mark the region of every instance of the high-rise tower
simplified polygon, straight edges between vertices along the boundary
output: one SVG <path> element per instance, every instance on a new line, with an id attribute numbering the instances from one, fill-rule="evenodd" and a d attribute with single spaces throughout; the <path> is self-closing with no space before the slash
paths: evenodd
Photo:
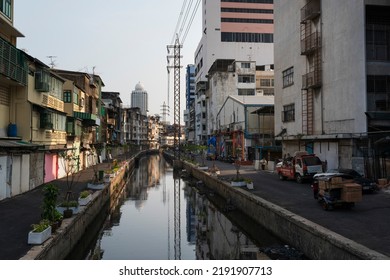
<path id="1" fill-rule="evenodd" d="M 131 96 L 131 107 L 139 107 L 142 115 L 147 115 L 148 107 L 148 96 L 147 92 L 144 88 L 142 84 L 140 82 L 135 86 L 135 90 L 132 91 Z"/>

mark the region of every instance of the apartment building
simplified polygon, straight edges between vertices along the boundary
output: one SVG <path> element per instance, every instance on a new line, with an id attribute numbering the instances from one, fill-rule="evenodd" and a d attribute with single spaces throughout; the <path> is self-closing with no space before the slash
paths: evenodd
<path id="1" fill-rule="evenodd" d="M 120 97 L 120 92 L 110 92 L 102 91 L 102 101 L 104 109 L 105 123 L 104 136 L 106 144 L 116 145 L 124 143 L 123 126 L 122 117 L 122 101 Z"/>
<path id="2" fill-rule="evenodd" d="M 283 141 L 283 154 L 292 154 L 296 151 L 304 150 L 318 154 L 322 160 L 326 162 L 328 168 L 354 168 L 366 176 L 378 178 L 389 175 L 390 97 L 390 2 L 383 0 L 347 0 L 343 1 L 319 0 L 301 0 L 297 1 L 275 0 L 274 8 L 275 12 L 275 124 L 277 138 Z"/>
<path id="3" fill-rule="evenodd" d="M 81 121 L 82 130 L 80 140 L 80 148 L 84 155 L 82 161 L 79 163 L 84 167 L 88 167 L 97 163 L 100 155 L 105 160 L 105 143 L 102 139 L 102 134 L 101 119 L 102 115 L 101 108 L 101 94 L 104 84 L 100 76 L 83 72 L 79 72 L 61 69 L 50 69 L 51 72 L 55 73 L 59 76 L 68 81 L 69 88 L 64 89 L 64 102 L 73 104 L 73 112 L 67 115 L 67 124 L 69 136 L 68 148 L 76 148 L 72 142 L 72 128 L 76 128 L 79 121 Z"/>
<path id="4" fill-rule="evenodd" d="M 195 141 L 195 86 L 196 88 L 195 81 L 195 66 L 191 64 L 192 65 L 187 65 L 186 70 L 186 108 L 184 111 L 185 137 L 187 142 L 192 143 Z"/>
<path id="5" fill-rule="evenodd" d="M 148 116 L 143 114 L 139 107 L 131 107 L 129 108 L 123 108 L 124 116 L 124 128 L 125 142 L 130 145 L 135 146 L 139 149 L 148 145 L 148 127 L 149 125 L 148 120 Z"/>

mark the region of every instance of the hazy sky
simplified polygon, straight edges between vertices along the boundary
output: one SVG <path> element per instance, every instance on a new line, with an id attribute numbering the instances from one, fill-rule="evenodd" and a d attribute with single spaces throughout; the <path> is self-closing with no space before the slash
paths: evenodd
<path id="1" fill-rule="evenodd" d="M 171 44 L 182 8 L 184 0 L 66 0 L 15 0 L 14 15 L 14 26 L 26 37 L 18 39 L 17 47 L 24 50 L 30 55 L 49 65 L 51 61 L 47 56 L 54 56 L 55 68 L 92 73 L 93 66 L 96 73 L 102 78 L 105 86 L 102 90 L 119 92 L 124 106 L 130 105 L 130 95 L 138 81 L 142 83 L 149 96 L 149 114 L 161 114 L 161 105 L 167 101 L 168 91 L 167 58 L 167 45 Z M 192 64 L 194 60 L 194 53 L 201 37 L 201 7 L 199 7 L 191 28 L 184 42 L 182 51 L 181 92 L 181 111 L 185 110 L 185 68 L 187 64 Z M 173 121 L 173 76 L 171 73 L 170 84 L 170 106 L 171 116 L 167 119 Z"/>

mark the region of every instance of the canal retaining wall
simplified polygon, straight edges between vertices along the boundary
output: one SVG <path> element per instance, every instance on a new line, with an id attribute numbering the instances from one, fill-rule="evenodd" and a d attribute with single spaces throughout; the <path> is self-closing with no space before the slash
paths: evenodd
<path id="1" fill-rule="evenodd" d="M 234 204 L 238 209 L 250 217 L 287 243 L 302 251 L 309 258 L 315 260 L 348 260 L 361 259 L 365 260 L 376 259 L 389 259 L 389 257 L 379 253 L 340 235 L 272 203 L 257 196 L 242 188 L 232 187 L 229 183 L 222 181 L 206 172 L 187 162 L 182 162 L 182 168 L 185 168 L 187 172 L 197 179 L 203 181 L 206 186 Z"/>

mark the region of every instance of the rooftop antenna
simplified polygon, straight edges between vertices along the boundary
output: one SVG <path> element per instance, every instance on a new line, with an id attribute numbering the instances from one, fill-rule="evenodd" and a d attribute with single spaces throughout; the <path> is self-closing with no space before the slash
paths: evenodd
<path id="1" fill-rule="evenodd" d="M 57 56 L 53 56 L 51 55 L 46 57 L 50 59 L 50 63 L 48 64 L 52 67 L 50 68 L 54 68 L 56 66 L 54 58 L 58 57 Z"/>

